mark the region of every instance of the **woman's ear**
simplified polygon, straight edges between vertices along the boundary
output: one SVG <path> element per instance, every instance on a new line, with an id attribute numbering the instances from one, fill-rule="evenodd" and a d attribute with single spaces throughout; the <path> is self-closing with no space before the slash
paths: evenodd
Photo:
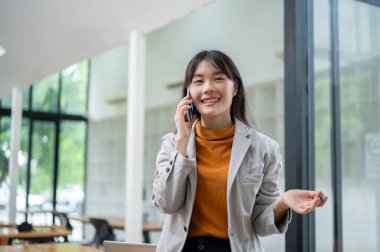
<path id="1" fill-rule="evenodd" d="M 237 94 L 238 90 L 238 86 L 234 81 L 234 91 L 233 96 L 235 96 Z"/>

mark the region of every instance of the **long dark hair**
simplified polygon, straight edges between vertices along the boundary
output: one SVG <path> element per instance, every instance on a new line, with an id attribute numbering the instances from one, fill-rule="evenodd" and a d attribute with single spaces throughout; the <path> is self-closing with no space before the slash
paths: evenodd
<path id="1" fill-rule="evenodd" d="M 191 82 L 195 71 L 198 66 L 202 61 L 206 60 L 210 62 L 216 69 L 224 73 L 228 78 L 232 80 L 237 87 L 237 93 L 233 98 L 230 110 L 231 119 L 233 122 L 235 117 L 244 123 L 249 126 L 246 113 L 246 102 L 244 85 L 237 67 L 230 57 L 220 51 L 216 50 L 211 50 L 209 51 L 205 50 L 198 53 L 192 58 L 188 64 L 186 69 L 185 78 L 182 90 L 182 98 L 187 95 L 187 89 Z M 200 118 L 200 114 L 194 106 L 194 114 L 196 114 L 198 118 Z"/>

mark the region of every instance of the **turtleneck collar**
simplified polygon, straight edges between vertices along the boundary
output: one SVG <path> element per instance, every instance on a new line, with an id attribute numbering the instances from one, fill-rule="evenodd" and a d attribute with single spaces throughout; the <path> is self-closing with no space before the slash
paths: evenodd
<path id="1" fill-rule="evenodd" d="M 231 127 L 218 129 L 214 130 L 210 130 L 205 128 L 201 126 L 201 122 L 200 120 L 196 123 L 195 130 L 196 136 L 202 139 L 210 141 L 219 141 L 228 139 L 232 137 L 233 137 L 235 130 L 235 125 L 234 123 Z"/>

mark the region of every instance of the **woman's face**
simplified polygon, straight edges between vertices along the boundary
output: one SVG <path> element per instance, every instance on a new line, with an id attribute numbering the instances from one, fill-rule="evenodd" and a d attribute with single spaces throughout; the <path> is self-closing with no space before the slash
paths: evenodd
<path id="1" fill-rule="evenodd" d="M 237 90 L 232 80 L 228 78 L 225 74 L 214 67 L 210 61 L 204 60 L 197 67 L 195 71 L 191 82 L 189 86 L 192 99 L 195 106 L 203 119 L 215 119 L 222 123 L 231 122 L 230 109 L 233 98 Z"/>

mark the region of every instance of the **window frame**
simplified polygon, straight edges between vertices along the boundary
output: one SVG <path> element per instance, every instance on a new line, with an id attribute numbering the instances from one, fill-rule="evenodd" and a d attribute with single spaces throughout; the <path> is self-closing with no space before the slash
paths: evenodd
<path id="1" fill-rule="evenodd" d="M 58 94 L 58 108 L 57 112 L 50 112 L 36 111 L 32 109 L 33 97 L 33 85 L 29 86 L 28 100 L 27 98 L 29 104 L 28 109 L 23 109 L 23 118 L 29 119 L 29 131 L 27 153 L 28 151 L 28 157 L 26 171 L 27 169 L 26 180 L 27 178 L 25 192 L 26 192 L 25 207 L 27 210 L 29 206 L 28 199 L 30 193 L 31 169 L 31 155 L 33 146 L 32 142 L 32 138 L 34 131 L 33 123 L 36 121 L 43 121 L 54 122 L 55 126 L 54 162 L 52 183 L 53 187 L 53 212 L 56 208 L 57 200 L 57 191 L 59 171 L 59 158 L 60 134 L 61 122 L 68 121 L 85 122 L 85 143 L 87 143 L 88 133 L 88 120 L 87 116 L 89 103 L 89 93 L 90 79 L 91 61 L 87 59 L 87 81 L 86 94 L 85 113 L 84 115 L 80 115 L 61 113 L 62 80 L 62 72 L 59 73 Z M 0 99 L 0 120 L 5 117 L 11 117 L 11 108 L 3 108 Z M 84 156 L 84 178 L 83 184 L 85 189 L 86 183 L 87 161 L 87 145 L 85 145 Z M 26 221 L 28 217 L 26 213 Z"/>

